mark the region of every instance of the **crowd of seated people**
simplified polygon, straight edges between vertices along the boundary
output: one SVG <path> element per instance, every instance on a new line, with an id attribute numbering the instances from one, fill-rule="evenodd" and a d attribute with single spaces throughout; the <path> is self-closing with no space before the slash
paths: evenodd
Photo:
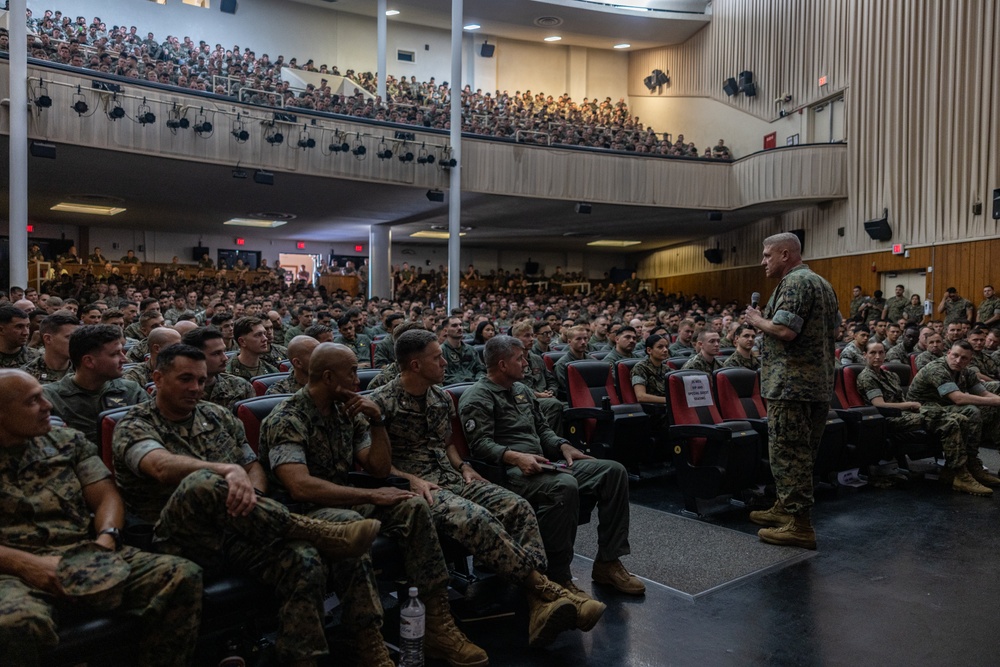
<path id="1" fill-rule="evenodd" d="M 378 81 L 376 74 L 348 69 L 341 73 L 337 66 L 315 65 L 313 59 L 299 65 L 297 58 L 272 57 L 235 44 L 232 49 L 171 35 L 162 41 L 134 26 L 110 26 L 99 17 L 70 16 L 48 9 L 40 16 L 29 14 L 27 23 L 29 31 L 28 48 L 30 57 L 135 79 L 233 97 L 252 104 L 297 108 L 440 129 L 449 129 L 451 90 L 447 82 L 418 82 L 415 77 L 386 77 L 386 103 L 357 91 L 352 95 L 333 94 L 330 86 L 308 84 L 304 90 L 293 89 L 280 75 L 284 68 L 341 76 L 357 83 L 358 88 L 376 94 Z M 532 91 L 473 91 L 468 85 L 462 90 L 463 132 L 547 145 L 558 144 L 692 158 L 729 159 L 733 156 L 723 140 L 700 153 L 694 143 L 644 126 L 622 98 L 615 103 L 611 98 L 574 101 L 568 95 L 554 96 Z M 7 50 L 7 34 L 0 36 L 0 50 Z"/>

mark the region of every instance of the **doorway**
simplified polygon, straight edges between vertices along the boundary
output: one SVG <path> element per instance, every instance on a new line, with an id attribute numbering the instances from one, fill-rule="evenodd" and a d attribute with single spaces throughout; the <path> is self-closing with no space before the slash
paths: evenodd
<path id="1" fill-rule="evenodd" d="M 286 272 L 286 280 L 294 281 L 304 279 L 310 284 L 315 284 L 319 263 L 319 255 L 291 253 L 279 253 L 279 261 L 281 266 Z"/>
<path id="2" fill-rule="evenodd" d="M 925 300 L 927 291 L 926 284 L 926 271 L 907 271 L 905 272 L 887 272 L 881 274 L 881 288 L 884 298 L 889 298 L 895 295 L 895 287 L 902 284 L 904 288 L 904 298 L 909 299 L 911 295 L 915 293 L 920 296 L 921 304 Z"/>

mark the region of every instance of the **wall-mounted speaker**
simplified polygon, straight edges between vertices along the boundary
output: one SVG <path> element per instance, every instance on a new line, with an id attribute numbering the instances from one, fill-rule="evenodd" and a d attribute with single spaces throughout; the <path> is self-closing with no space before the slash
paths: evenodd
<path id="1" fill-rule="evenodd" d="M 204 247 L 198 246 L 200 247 L 194 247 L 192 253 L 192 257 L 193 261 L 200 261 L 204 255 L 208 254 L 210 257 L 210 248 Z"/>
<path id="2" fill-rule="evenodd" d="M 724 81 L 723 89 L 727 96 L 732 96 L 739 92 L 739 86 L 735 78 L 730 77 Z"/>
<path id="3" fill-rule="evenodd" d="M 486 58 L 492 58 L 494 55 L 496 46 L 485 42 L 481 45 L 480 52 L 481 57 Z"/>
<path id="4" fill-rule="evenodd" d="M 231 14 L 235 14 L 237 10 L 238 6 L 237 0 L 221 0 L 220 8 L 223 13 Z"/>
<path id="5" fill-rule="evenodd" d="M 801 248 L 804 252 L 805 246 L 805 229 L 796 229 L 794 230 L 790 230 L 790 233 L 794 234 L 798 239 L 800 243 Z"/>
<path id="6" fill-rule="evenodd" d="M 711 248 L 704 251 L 704 256 L 706 260 L 710 263 L 714 264 L 718 264 L 722 263 L 723 259 L 723 254 L 721 249 L 715 248 Z"/>
<path id="7" fill-rule="evenodd" d="M 887 241 L 892 239 L 892 231 L 888 221 L 888 210 L 885 209 L 882 218 L 864 222 L 864 228 L 866 232 L 873 240 L 882 241 Z"/>
<path id="8" fill-rule="evenodd" d="M 712 222 L 717 222 L 723 220 L 723 213 L 720 211 L 710 211 L 708 214 L 708 220 Z"/>

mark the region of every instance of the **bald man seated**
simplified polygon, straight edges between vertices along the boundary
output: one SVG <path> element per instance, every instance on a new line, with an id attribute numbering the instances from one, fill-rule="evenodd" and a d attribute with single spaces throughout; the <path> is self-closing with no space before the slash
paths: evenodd
<path id="1" fill-rule="evenodd" d="M 147 339 L 149 352 L 149 359 L 144 362 L 131 367 L 123 373 L 122 378 L 136 382 L 139 386 L 144 388 L 153 381 L 152 377 L 158 355 L 160 350 L 170 345 L 181 342 L 181 334 L 176 329 L 167 327 L 160 327 L 151 331 Z"/>
<path id="2" fill-rule="evenodd" d="M 320 344 L 318 340 L 310 336 L 300 335 L 292 338 L 287 349 L 288 357 L 292 367 L 287 377 L 270 386 L 265 393 L 266 395 L 281 394 L 293 394 L 303 387 L 308 383 L 310 359 L 315 348 Z"/>

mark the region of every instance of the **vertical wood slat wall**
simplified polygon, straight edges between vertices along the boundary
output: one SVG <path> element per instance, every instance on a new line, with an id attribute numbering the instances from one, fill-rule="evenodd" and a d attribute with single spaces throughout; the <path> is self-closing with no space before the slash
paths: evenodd
<path id="1" fill-rule="evenodd" d="M 879 263 L 889 255 L 890 243 L 873 241 L 864 233 L 862 221 L 879 217 L 887 207 L 895 243 L 927 245 L 1000 238 L 998 223 L 991 218 L 992 189 L 1000 186 L 1000 84 L 994 81 L 996 60 L 1000 55 L 1000 0 L 823 0 L 714 0 L 712 23 L 682 45 L 634 53 L 630 62 L 630 95 L 649 95 L 640 82 L 653 68 L 669 69 L 673 84 L 663 95 L 708 96 L 764 118 L 773 117 L 773 97 L 789 91 L 798 105 L 820 97 L 817 76 L 830 76 L 830 89 L 846 87 L 846 120 L 849 152 L 848 201 L 798 210 L 680 248 L 658 251 L 639 260 L 640 275 L 660 279 L 694 273 L 705 274 L 757 263 L 761 240 L 771 232 L 802 228 L 807 231 L 806 258 L 815 266 L 817 258 L 837 258 L 850 271 L 862 271 L 854 282 L 865 283 L 871 271 L 843 254 L 876 253 Z M 979 300 L 982 285 L 1000 278 L 992 272 L 997 255 L 979 254 L 979 244 L 938 246 L 938 278 L 955 286 L 969 298 Z M 758 98 L 726 97 L 721 88 L 723 76 L 736 76 L 741 69 L 753 70 L 760 84 Z M 721 266 L 709 266 L 701 256 L 704 248 L 737 248 Z M 983 213 L 976 217 L 971 208 L 976 201 L 983 203 Z M 981 247 L 1000 251 L 995 241 Z"/>

